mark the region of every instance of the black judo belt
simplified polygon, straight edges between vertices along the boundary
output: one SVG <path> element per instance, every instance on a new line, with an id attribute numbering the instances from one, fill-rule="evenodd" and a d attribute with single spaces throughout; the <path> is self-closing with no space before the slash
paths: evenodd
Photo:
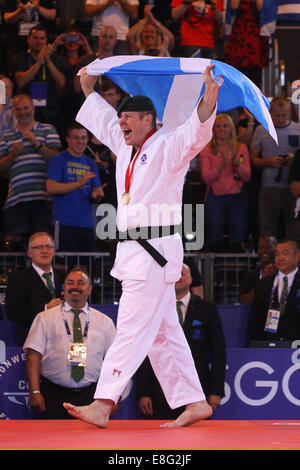
<path id="1" fill-rule="evenodd" d="M 173 235 L 178 231 L 178 226 L 173 225 L 171 226 L 163 226 L 141 227 L 117 232 L 117 241 L 122 242 L 128 240 L 133 240 L 140 244 L 152 257 L 162 268 L 167 264 L 167 260 L 146 240 L 164 237 L 168 236 Z"/>

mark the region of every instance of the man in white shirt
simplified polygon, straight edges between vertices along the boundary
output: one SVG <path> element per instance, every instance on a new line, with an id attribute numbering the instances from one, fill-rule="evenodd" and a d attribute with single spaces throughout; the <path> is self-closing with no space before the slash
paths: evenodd
<path id="1" fill-rule="evenodd" d="M 95 38 L 94 43 L 95 43 L 94 52 L 96 52 L 98 38 L 101 31 L 105 26 L 113 26 L 117 31 L 117 36 L 118 42 L 115 49 L 115 55 L 128 54 L 127 48 L 126 35 L 129 29 L 129 19 L 133 20 L 136 19 L 138 12 L 139 0 L 86 0 L 86 10 L 88 17 L 93 18 L 93 24 L 91 34 L 92 38 Z"/>
<path id="2" fill-rule="evenodd" d="M 186 426 L 211 415 L 212 409 L 207 403 L 193 362 L 192 356 L 176 314 L 175 282 L 180 278 L 183 258 L 182 241 L 178 233 L 168 231 L 171 236 L 165 236 L 162 229 L 155 239 L 151 234 L 151 243 L 140 239 L 138 243 L 132 239 L 118 244 L 116 259 L 111 274 L 123 282 L 118 314 L 117 336 L 104 361 L 93 404 L 87 407 L 75 407 L 69 403 L 63 404 L 72 415 L 99 427 L 106 427 L 112 409 L 132 376 L 147 355 L 158 378 L 171 409 L 186 405 L 185 411 L 173 423 L 166 423 L 165 427 Z M 148 225 L 147 233 L 156 225 L 148 219 L 145 225 L 145 214 L 151 215 L 153 206 L 175 207 L 174 212 L 170 213 L 169 227 L 162 218 L 155 224 L 167 228 L 180 224 L 183 185 L 190 161 L 211 139 L 219 87 L 211 76 L 212 65 L 204 71 L 205 94 L 188 120 L 172 132 L 161 128 L 157 130 L 155 126 L 156 113 L 152 101 L 146 97 L 132 97 L 122 103 L 117 112 L 93 90 L 98 77 L 89 76 L 82 70 L 81 81 L 86 100 L 77 117 L 78 121 L 86 127 L 117 156 L 116 169 L 116 179 L 118 195 L 117 227 L 124 232 Z"/>
<path id="3" fill-rule="evenodd" d="M 268 276 L 260 280 L 256 285 L 250 325 L 250 339 L 253 341 L 267 340 L 292 341 L 296 339 L 300 339 L 300 277 L 299 268 L 300 254 L 297 242 L 292 240 L 284 240 L 277 243 L 275 253 L 275 264 L 278 270 L 277 274 Z"/>
<path id="4" fill-rule="evenodd" d="M 115 327 L 112 320 L 107 316 L 89 306 L 87 302 L 92 289 L 90 280 L 86 272 L 79 268 L 75 268 L 65 277 L 64 304 L 39 313 L 34 320 L 23 348 L 27 351 L 26 366 L 30 395 L 29 404 L 37 412 L 40 419 L 66 419 L 71 418 L 61 404 L 67 400 L 72 400 L 79 405 L 86 405 L 92 402 L 103 360 L 115 336 Z"/>

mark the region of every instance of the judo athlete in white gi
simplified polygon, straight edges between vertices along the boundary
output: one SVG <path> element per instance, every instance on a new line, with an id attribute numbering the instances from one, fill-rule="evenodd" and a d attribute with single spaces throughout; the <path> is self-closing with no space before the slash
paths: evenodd
<path id="1" fill-rule="evenodd" d="M 118 243 L 116 259 L 111 274 L 122 281 L 122 294 L 119 306 L 116 337 L 104 360 L 93 403 L 84 407 L 76 407 L 69 403 L 63 404 L 71 415 L 89 423 L 103 428 L 107 426 L 110 413 L 131 378 L 144 359 L 148 355 L 170 406 L 174 408 L 185 405 L 185 410 L 175 421 L 162 424 L 167 427 L 186 426 L 209 417 L 213 412 L 206 400 L 195 369 L 191 353 L 178 320 L 176 309 L 175 282 L 180 278 L 183 259 L 182 243 L 179 233 L 167 237 L 153 238 L 148 242 L 168 261 L 163 268 L 137 241 L 129 240 Z M 144 214 L 151 211 L 151 207 L 156 204 L 177 205 L 181 207 L 184 178 L 189 168 L 189 163 L 211 139 L 219 87 L 210 74 L 213 66 L 208 66 L 204 73 L 205 93 L 198 106 L 187 121 L 172 132 L 165 131 L 163 126 L 155 132 L 148 99 L 139 99 L 131 98 L 118 113 L 93 90 L 97 77 L 89 76 L 84 69 L 81 76 L 81 84 L 86 100 L 76 118 L 117 156 L 116 176 L 118 196 L 117 226 L 120 231 L 145 226 Z M 134 167 L 131 176 L 127 171 L 129 164 Z M 170 225 L 181 223 L 175 218 Z M 138 211 L 143 206 L 143 215 Z M 136 153 L 132 159 L 134 149 Z"/>

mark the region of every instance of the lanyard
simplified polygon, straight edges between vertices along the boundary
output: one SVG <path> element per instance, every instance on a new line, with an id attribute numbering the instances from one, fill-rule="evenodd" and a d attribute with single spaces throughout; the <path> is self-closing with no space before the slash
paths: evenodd
<path id="1" fill-rule="evenodd" d="M 83 340 L 87 338 L 89 326 L 90 320 L 90 310 L 88 306 L 88 317 L 86 321 L 83 336 Z M 67 335 L 67 336 L 71 337 L 71 331 L 67 320 L 64 315 L 64 311 L 63 308 L 65 307 L 61 307 L 61 308 L 63 315 L 63 319 Z"/>
<path id="2" fill-rule="evenodd" d="M 157 128 L 155 126 L 146 136 L 141 145 L 136 155 L 133 160 L 129 164 L 126 172 L 125 183 L 125 192 L 128 193 L 129 193 L 130 185 L 130 183 L 134 168 L 136 161 L 138 157 L 139 156 L 143 146 L 146 141 L 147 140 L 156 132 Z"/>
<path id="3" fill-rule="evenodd" d="M 42 81 L 46 81 L 46 67 L 44 63 L 42 66 Z"/>
<path id="4" fill-rule="evenodd" d="M 46 80 L 46 67 L 45 63 L 43 63 L 42 68 L 42 81 L 45 82 Z M 28 51 L 28 61 L 30 66 L 31 66 L 36 62 L 33 59 L 33 58 L 30 52 L 30 48 Z"/>
<path id="5" fill-rule="evenodd" d="M 270 299 L 270 308 L 271 308 L 274 302 L 274 298 L 275 292 L 278 287 L 279 283 L 279 275 L 278 272 L 274 280 L 272 289 Z M 287 290 L 287 294 L 289 291 L 289 287 Z M 285 304 L 287 301 L 287 297 L 285 300 Z M 278 301 L 279 303 L 279 300 Z"/>

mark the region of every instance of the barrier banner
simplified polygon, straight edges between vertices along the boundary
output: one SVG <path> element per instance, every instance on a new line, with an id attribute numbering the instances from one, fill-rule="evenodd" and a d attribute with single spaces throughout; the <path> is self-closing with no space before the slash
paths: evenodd
<path id="1" fill-rule="evenodd" d="M 5 348 L 5 343 L 0 340 L 0 419 L 33 419 L 33 414 L 28 404 L 29 400 L 29 393 L 25 367 L 26 355 L 22 348 L 14 347 Z"/>
<path id="2" fill-rule="evenodd" d="M 225 393 L 220 406 L 213 415 L 212 419 L 275 419 L 284 420 L 291 419 L 296 420 L 300 419 L 300 348 L 296 349 L 272 348 L 265 349 L 246 348 L 247 342 L 247 327 L 249 316 L 249 309 L 244 306 L 217 306 L 222 322 L 227 345 L 227 364 Z M 5 317 L 4 301 L 1 305 L 4 317 L 0 322 L 0 419 L 32 419 L 33 415 L 28 405 L 29 397 L 25 366 L 26 356 L 24 351 L 16 346 L 14 324 Z M 129 384 L 124 394 L 118 411 L 112 419 L 145 419 L 138 409 L 135 392 L 134 378 Z M 95 305 L 94 307 L 107 314 L 116 324 L 118 305 Z"/>
<path id="3" fill-rule="evenodd" d="M 245 349 L 227 349 L 227 366 L 225 392 L 225 396 L 222 400 L 221 405 L 214 414 L 213 419 L 291 419 L 296 420 L 300 418 L 300 349 L 271 348 L 267 349 Z"/>

